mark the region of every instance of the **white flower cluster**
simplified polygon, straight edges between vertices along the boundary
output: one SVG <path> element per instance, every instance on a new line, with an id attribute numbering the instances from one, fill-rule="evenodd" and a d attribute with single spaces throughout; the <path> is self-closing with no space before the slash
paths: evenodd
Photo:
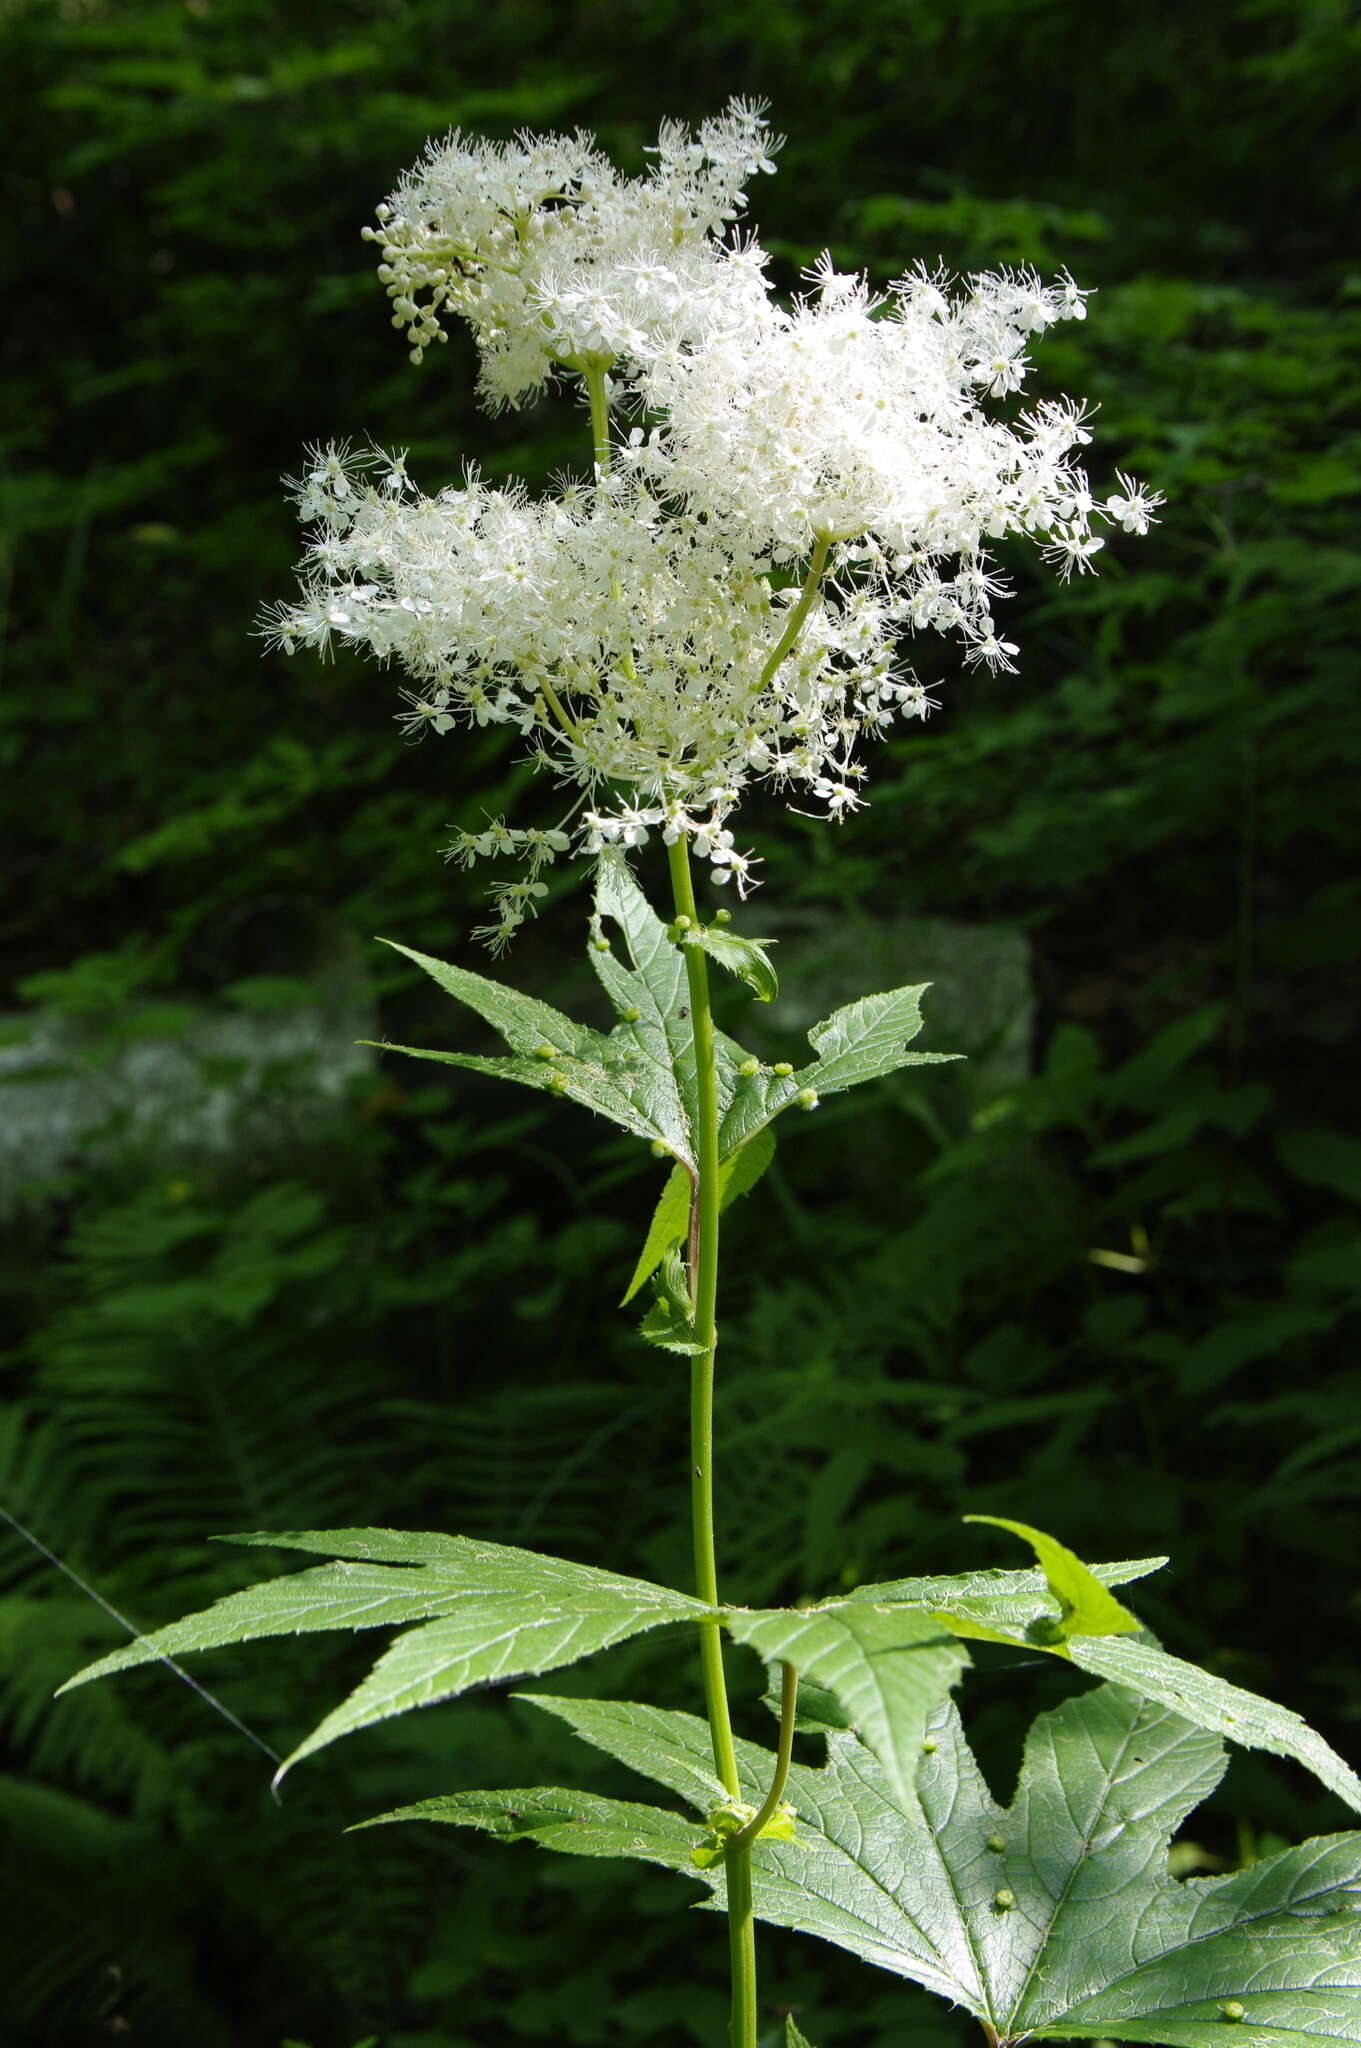
<path id="1" fill-rule="evenodd" d="M 520 137 L 510 145 L 468 141 L 456 132 L 437 145 L 378 210 L 379 227 L 362 230 L 383 249 L 379 274 L 393 303 L 393 324 L 407 332 L 415 362 L 433 342 L 447 339 L 444 317 L 453 312 L 470 322 L 482 359 L 482 391 L 492 407 L 517 404 L 563 370 L 580 371 L 587 362 L 639 364 L 758 315 L 765 296 L 760 251 L 725 244 L 717 238 L 746 202 L 745 183 L 755 173 L 773 170 L 771 138 L 757 108 L 735 101 L 723 117 L 702 123 L 697 136 L 670 122 L 661 131 L 650 177 L 626 181 L 587 137 Z"/>
<path id="2" fill-rule="evenodd" d="M 383 273 L 418 353 L 450 307 L 470 320 L 490 403 L 513 403 L 565 370 L 585 379 L 597 432 L 594 480 L 539 499 L 469 478 L 430 499 L 411 486 L 400 457 L 318 450 L 296 492 L 310 532 L 300 602 L 279 609 L 269 629 L 283 647 L 360 644 L 411 677 L 403 723 L 415 735 L 471 722 L 512 724 L 577 797 L 569 817 L 588 852 L 686 836 L 719 881 L 750 879 L 726 822 L 746 786 L 766 782 L 839 817 L 862 804 L 856 743 L 930 703 L 898 651 L 904 635 L 929 629 L 961 638 L 967 661 L 1012 670 L 1017 645 L 998 636 L 990 605 L 1001 590 L 988 545 L 1011 535 L 1034 539 L 1063 575 L 1088 570 L 1103 541 L 1094 521 L 1143 533 L 1160 499 L 1120 475 L 1120 490 L 1098 503 L 1074 454 L 1090 439 L 1080 404 L 1046 401 L 1008 420 L 987 409 L 1023 387 L 1028 343 L 1054 321 L 1085 317 L 1084 296 L 1068 277 L 1049 287 L 1025 271 L 950 280 L 918 270 L 881 300 L 824 261 L 792 308 L 771 297 L 760 251 L 721 240 L 773 146 L 757 110 L 737 104 L 693 137 L 667 126 L 649 179 L 623 181 L 585 138 L 438 146 L 383 211 Z M 450 848 L 461 860 L 511 852 L 528 858 L 526 877 L 497 891 L 493 943 L 502 945 L 545 892 L 541 867 L 571 844 L 567 831 L 525 832 L 498 822 Z M 641 423 L 608 435 L 608 403 Z"/>

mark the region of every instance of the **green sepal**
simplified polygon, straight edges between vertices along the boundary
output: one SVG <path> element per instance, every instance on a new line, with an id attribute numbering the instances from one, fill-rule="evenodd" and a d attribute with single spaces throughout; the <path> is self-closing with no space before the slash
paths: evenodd
<path id="1" fill-rule="evenodd" d="M 778 976 L 764 947 L 777 942 L 766 940 L 759 941 L 740 936 L 723 927 L 708 927 L 700 925 L 683 933 L 682 943 L 702 950 L 720 966 L 744 982 L 762 1002 L 773 1001 L 779 992 Z"/>

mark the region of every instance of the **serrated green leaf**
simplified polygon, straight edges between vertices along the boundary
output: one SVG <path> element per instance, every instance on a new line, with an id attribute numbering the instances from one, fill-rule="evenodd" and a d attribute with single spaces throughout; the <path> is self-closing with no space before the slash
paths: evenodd
<path id="1" fill-rule="evenodd" d="M 1025 1523 L 987 1515 L 966 1515 L 963 1520 L 1002 1528 L 1018 1536 L 1033 1548 L 1050 1590 L 1061 1611 L 1057 1625 L 1063 1638 L 1076 1634 L 1104 1635 L 1133 1633 L 1141 1627 L 1137 1618 L 1122 1606 L 1082 1560 L 1053 1537 Z"/>
<path id="2" fill-rule="evenodd" d="M 726 1038 L 719 1038 L 720 1151 L 725 1157 L 810 1089 L 819 1099 L 910 1065 L 954 1060 L 962 1055 L 909 1052 L 906 1047 L 922 1028 L 920 999 L 929 983 L 865 997 L 838 1010 L 807 1033 L 817 1057 L 813 1063 L 785 1077 L 764 1066 L 750 1076 L 742 1073 L 742 1049 Z"/>
<path id="3" fill-rule="evenodd" d="M 785 2030 L 785 2048 L 811 2048 L 811 2045 L 796 2024 L 792 2016 L 787 2015 Z"/>
<path id="4" fill-rule="evenodd" d="M 1062 1610 L 1041 1570 L 1032 1569 L 990 1569 L 949 1576 L 917 1577 L 869 1585 L 856 1589 L 845 1598 L 883 1603 L 901 1602 L 925 1608 L 965 1640 L 985 1640 L 1033 1647 L 1038 1635 L 1037 1622 L 1054 1623 L 1053 1642 L 1061 1641 Z M 1167 1565 L 1166 1557 L 1095 1564 L 1087 1568 L 1103 1587 L 1131 1582 Z"/>
<path id="5" fill-rule="evenodd" d="M 955 1975 L 937 1945 L 935 1926 L 945 1904 L 931 1891 L 940 1871 L 908 1869 L 904 1861 L 903 1819 L 892 1804 L 882 1770 L 868 1750 L 848 1735 L 831 1738 L 826 1768 L 791 1767 L 786 1792 L 797 1813 L 795 1841 L 757 1840 L 750 1854 L 757 1915 L 776 1925 L 820 1935 L 899 1975 L 910 1976 L 950 2000 L 958 1998 Z M 681 1796 L 703 1817 L 724 1792 L 714 1773 L 708 1726 L 697 1717 L 631 1703 L 523 1695 L 532 1704 L 559 1716 L 594 1746 Z M 768 1790 L 774 1766 L 773 1753 L 741 1739 L 735 1744 L 741 1797 L 755 1804 Z M 712 1889 L 716 1905 L 725 1899 L 722 1864 L 697 1873 Z"/>
<path id="6" fill-rule="evenodd" d="M 1075 1637 L 1065 1645 L 1073 1662 L 1093 1675 L 1112 1680 L 1170 1708 L 1196 1724 L 1250 1748 L 1259 1748 L 1300 1763 L 1348 1805 L 1361 1812 L 1361 1780 L 1331 1746 L 1292 1710 L 1232 1684 L 1203 1669 L 1167 1653 L 1151 1639 L 1143 1637 Z"/>
<path id="7" fill-rule="evenodd" d="M 128 1643 L 78 1672 L 58 1690 L 63 1693 L 87 1682 L 135 1666 L 208 1648 L 282 1635 L 399 1625 L 439 1612 L 448 1597 L 425 1571 L 355 1563 L 334 1563 L 261 1583 L 223 1597 L 209 1608 Z"/>
<path id="8" fill-rule="evenodd" d="M 847 1730 L 851 1724 L 849 1713 L 829 1689 L 800 1675 L 795 1718 L 795 1732 L 822 1735 Z M 777 1720 L 781 1719 L 783 1708 L 783 1674 L 779 1664 L 767 1666 L 767 1688 L 762 1701 Z"/>
<path id="9" fill-rule="evenodd" d="M 626 1307 L 657 1268 L 668 1249 L 682 1242 L 688 1236 L 694 1178 L 684 1167 L 676 1165 L 668 1176 L 652 1218 L 643 1248 L 620 1306 Z"/>
<path id="10" fill-rule="evenodd" d="M 649 1342 L 661 1348 L 686 1355 L 701 1355 L 708 1347 L 696 1340 L 688 1278 L 678 1252 L 673 1247 L 664 1254 L 658 1275 L 657 1293 L 652 1307 L 639 1326 L 640 1334 Z"/>
<path id="11" fill-rule="evenodd" d="M 642 1067 L 649 1099 L 656 1097 L 656 1120 L 673 1134 L 665 1143 L 675 1158 L 696 1169 L 693 1133 L 698 1125 L 696 1066 L 684 960 L 624 862 L 607 857 L 599 866 L 592 926 L 591 966 L 623 1020 L 611 1037 L 626 1041 Z M 609 925 L 623 938 L 629 962 L 621 961 L 610 940 Z"/>
<path id="12" fill-rule="evenodd" d="M 552 1007 L 507 986 L 391 941 L 383 941 L 423 970 L 443 989 L 492 1025 L 511 1047 L 513 1057 L 491 1057 L 391 1044 L 382 1048 L 493 1075 L 574 1101 L 693 1165 L 690 1117 L 680 1099 L 671 1064 L 659 1065 L 638 1024 L 621 1023 L 607 1036 L 578 1023 Z M 628 999 L 620 1007 L 637 1007 Z"/>
<path id="13" fill-rule="evenodd" d="M 734 1153 L 725 1158 L 720 1167 L 720 1209 L 725 1210 L 752 1189 L 760 1180 L 773 1160 L 776 1148 L 775 1134 L 768 1125 L 759 1130 Z"/>
<path id="14" fill-rule="evenodd" d="M 1116 1681 L 1216 1734 L 1298 1761 L 1353 1808 L 1361 1811 L 1361 1780 L 1337 1753 L 1293 1711 L 1236 1686 L 1165 1652 L 1148 1634 L 1086 1634 L 1069 1628 L 1070 1617 L 1039 1572 L 984 1572 L 948 1578 L 902 1580 L 859 1589 L 847 1599 L 922 1606 L 966 1640 L 984 1640 L 1045 1651 L 1095 1675 Z M 1102 1588 L 1144 1575 L 1166 1560 L 1143 1560 L 1130 1563 L 1083 1567 Z"/>
<path id="15" fill-rule="evenodd" d="M 720 966 L 744 982 L 761 1001 L 770 1002 L 778 995 L 778 976 L 764 948 L 773 941 L 758 941 L 740 936 L 721 926 L 709 927 L 699 926 L 686 933 L 682 943 L 699 947 Z"/>
<path id="16" fill-rule="evenodd" d="M 926 1722 L 961 1676 L 970 1659 L 958 1639 L 922 1608 L 844 1599 L 801 1610 L 731 1611 L 724 1617 L 728 1632 L 769 1661 L 788 1661 L 816 1687 L 825 1687 L 846 1711 L 855 1732 L 880 1760 L 896 1795 L 908 1799 L 919 1761 Z"/>
<path id="17" fill-rule="evenodd" d="M 638 1330 L 643 1339 L 655 1347 L 683 1356 L 702 1356 L 708 1347 L 696 1340 L 691 1322 L 677 1314 L 672 1304 L 660 1299 L 653 1304 L 638 1326 Z"/>
<path id="18" fill-rule="evenodd" d="M 379 1720 L 456 1695 L 470 1687 L 547 1671 L 665 1623 L 703 1618 L 710 1610 L 691 1596 L 591 1567 L 519 1549 L 456 1537 L 410 1536 L 380 1529 L 250 1536 L 239 1540 L 348 1556 L 359 1561 L 327 1564 L 234 1593 L 205 1610 L 122 1647 L 75 1675 L 62 1691 L 103 1675 L 185 1653 L 268 1636 L 424 1621 L 425 1625 L 396 1638 L 365 1681 L 294 1750 L 279 1772 L 340 1737 Z"/>
<path id="19" fill-rule="evenodd" d="M 649 1228 L 648 1235 L 620 1307 L 626 1306 L 655 1271 L 668 1250 L 684 1242 L 689 1233 L 693 1179 L 686 1169 L 677 1165 L 666 1181 Z M 720 1209 L 724 1210 L 754 1186 L 773 1159 L 775 1147 L 774 1133 L 767 1126 L 728 1159 L 719 1163 Z"/>
<path id="20" fill-rule="evenodd" d="M 896 1803 L 876 1759 L 850 1735 L 832 1735 L 824 1769 L 792 1768 L 788 1791 L 799 1815 L 794 1843 L 759 1842 L 752 1851 L 753 1904 L 759 1918 L 822 1937 L 968 2008 L 1003 2048 L 1031 2039 L 1114 2038 L 1175 2048 L 1218 2048 L 1226 2036 L 1254 2048 L 1332 2048 L 1361 2039 L 1361 1834 L 1327 1836 L 1224 1877 L 1179 1882 L 1167 1872 L 1167 1840 L 1223 1773 L 1222 1745 L 1214 1737 L 1159 1705 L 1108 1684 L 1040 1717 L 1032 1728 L 1012 1809 L 997 1805 L 977 1769 L 951 1704 L 937 1712 L 911 1799 Z M 693 1717 L 617 1703 L 526 1696 L 568 1722 L 587 1740 L 703 1809 L 713 1784 L 705 1725 Z M 740 1743 L 739 1772 L 747 1797 L 770 1779 L 771 1754 Z M 699 1873 L 722 1900 L 721 1870 Z"/>
<path id="21" fill-rule="evenodd" d="M 531 1840 L 568 1853 L 591 1856 L 627 1857 L 655 1863 L 702 1882 L 691 1858 L 700 1834 L 694 1825 L 681 1816 L 665 1810 L 561 1788 L 534 1788 L 525 1790 L 465 1792 L 427 1800 L 374 1817 L 348 1832 L 392 1823 L 423 1820 L 473 1827 L 507 1841 Z"/>
<path id="22" fill-rule="evenodd" d="M 599 867 L 590 962 L 621 1018 L 608 1036 L 589 1029 L 549 1006 L 504 985 L 385 940 L 498 1030 L 512 1048 L 509 1059 L 393 1044 L 383 1048 L 496 1076 L 575 1101 L 655 1144 L 692 1173 L 696 1170 L 697 1086 L 687 978 L 682 952 L 621 859 L 605 859 Z M 724 1034 L 716 1034 L 721 1160 L 727 1163 L 779 1114 L 804 1096 L 804 1104 L 908 1065 L 943 1061 L 959 1055 L 909 1052 L 905 1044 L 921 1029 L 920 986 L 865 997 L 836 1011 L 808 1033 L 817 1059 L 794 1074 L 777 1074 Z M 776 978 L 758 944 L 717 928 L 691 936 L 707 953 L 753 978 L 759 994 L 774 995 Z M 622 938 L 626 959 L 615 950 L 614 937 Z"/>

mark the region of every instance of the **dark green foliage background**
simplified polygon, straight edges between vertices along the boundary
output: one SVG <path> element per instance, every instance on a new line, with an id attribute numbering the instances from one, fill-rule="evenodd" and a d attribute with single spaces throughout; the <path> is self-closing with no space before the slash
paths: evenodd
<path id="1" fill-rule="evenodd" d="M 725 1583 L 757 1601 L 1000 1558 L 996 1538 L 957 1524 L 967 1506 L 1040 1522 L 1092 1556 L 1172 1552 L 1141 1604 L 1173 1648 L 1290 1702 L 1358 1756 L 1355 1678 L 1361 1157 L 1350 1046 L 1358 1013 L 1357 699 L 1361 275 L 1348 268 L 1360 32 L 1346 0 L 1209 0 L 1185 9 L 1066 0 L 752 0 L 739 11 L 709 0 L 335 0 L 6 0 L 4 563 L 5 958 L 11 1016 L 61 1019 L 71 1059 L 108 1084 L 108 1130 L 8 1219 L 0 1454 L 9 1509 L 134 1620 L 150 1625 L 243 1580 L 250 1566 L 203 1540 L 228 1529 L 387 1522 L 479 1532 L 685 1582 L 682 1383 L 614 1311 L 661 1173 L 583 1116 L 388 1061 L 337 1103 L 301 1059 L 255 1077 L 233 1154 L 178 1150 L 128 1119 L 118 1055 L 184 1033 L 197 1005 L 286 1005 L 339 960 L 372 976 L 392 1036 L 475 1045 L 472 1028 L 367 941 L 375 930 L 471 964 L 478 885 L 438 861 L 445 825 L 540 799 L 498 734 L 399 745 L 391 681 L 358 664 L 264 659 L 247 634 L 262 600 L 287 593 L 296 540 L 277 483 L 310 438 L 349 434 L 404 446 L 431 489 L 476 454 L 494 478 L 582 464 L 583 422 L 561 401 L 489 423 L 475 412 L 465 346 L 409 368 L 356 230 L 431 132 L 588 124 L 634 169 L 658 119 L 764 93 L 790 142 L 752 211 L 786 285 L 821 246 L 887 280 L 917 258 L 1066 265 L 1099 296 L 1039 351 L 1038 382 L 1100 399 L 1095 475 L 1128 465 L 1168 494 L 1155 536 L 1106 548 L 1103 577 L 1063 589 L 1025 557 L 1014 561 L 1021 678 L 948 677 L 942 713 L 873 761 L 872 808 L 843 829 L 752 816 L 769 883 L 746 927 L 791 918 L 780 967 L 811 1011 L 862 993 L 832 962 L 886 944 L 905 915 L 1004 925 L 1029 935 L 1040 998 L 1032 1077 L 1002 1092 L 899 1077 L 790 1131 L 769 1181 L 731 1216 L 720 1420 Z M 493 1694 L 359 1738 L 301 1771 L 276 1809 L 263 1756 L 159 1671 L 48 1704 L 53 1685 L 115 1633 L 85 1598 L 10 1532 L 3 1533 L 0 1992 L 5 2046 L 184 2048 L 713 2043 L 722 2038 L 721 1938 L 672 1881 L 404 1830 L 346 1839 L 345 1822 L 457 1784 L 607 1780 L 601 1763 Z M 770 1938 L 763 1991 L 826 2048 L 945 2048 L 964 2024 L 836 1954 Z M 202 1678 L 267 1742 L 286 1748 L 357 1673 L 355 1645 L 311 1641 L 199 1660 Z M 1194 1840 L 1220 1860 L 1343 1821 L 1286 1765 L 1239 1762 Z M 971 1680 L 972 1722 L 1002 1791 L 1047 1675 L 994 1661 Z M 565 889 L 511 957 L 515 980 L 581 1004 L 582 894 Z M 645 1640 L 574 1681 L 694 1704 L 680 1648 Z"/>

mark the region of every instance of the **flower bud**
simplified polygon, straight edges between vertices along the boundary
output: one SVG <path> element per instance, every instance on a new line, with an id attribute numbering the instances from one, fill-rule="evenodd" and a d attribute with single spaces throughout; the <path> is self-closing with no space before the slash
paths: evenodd
<path id="1" fill-rule="evenodd" d="M 794 1070 L 790 1062 L 779 1062 L 774 1066 L 773 1071 L 776 1076 L 783 1078 L 790 1076 Z"/>
<path id="2" fill-rule="evenodd" d="M 757 1075 L 760 1071 L 760 1061 L 754 1057 L 749 1057 L 740 1064 L 738 1071 L 741 1076 L 751 1078 Z"/>
<path id="3" fill-rule="evenodd" d="M 819 1105 L 819 1098 L 815 1090 L 807 1086 L 799 1091 L 796 1099 L 800 1108 L 805 1111 L 815 1110 Z"/>

